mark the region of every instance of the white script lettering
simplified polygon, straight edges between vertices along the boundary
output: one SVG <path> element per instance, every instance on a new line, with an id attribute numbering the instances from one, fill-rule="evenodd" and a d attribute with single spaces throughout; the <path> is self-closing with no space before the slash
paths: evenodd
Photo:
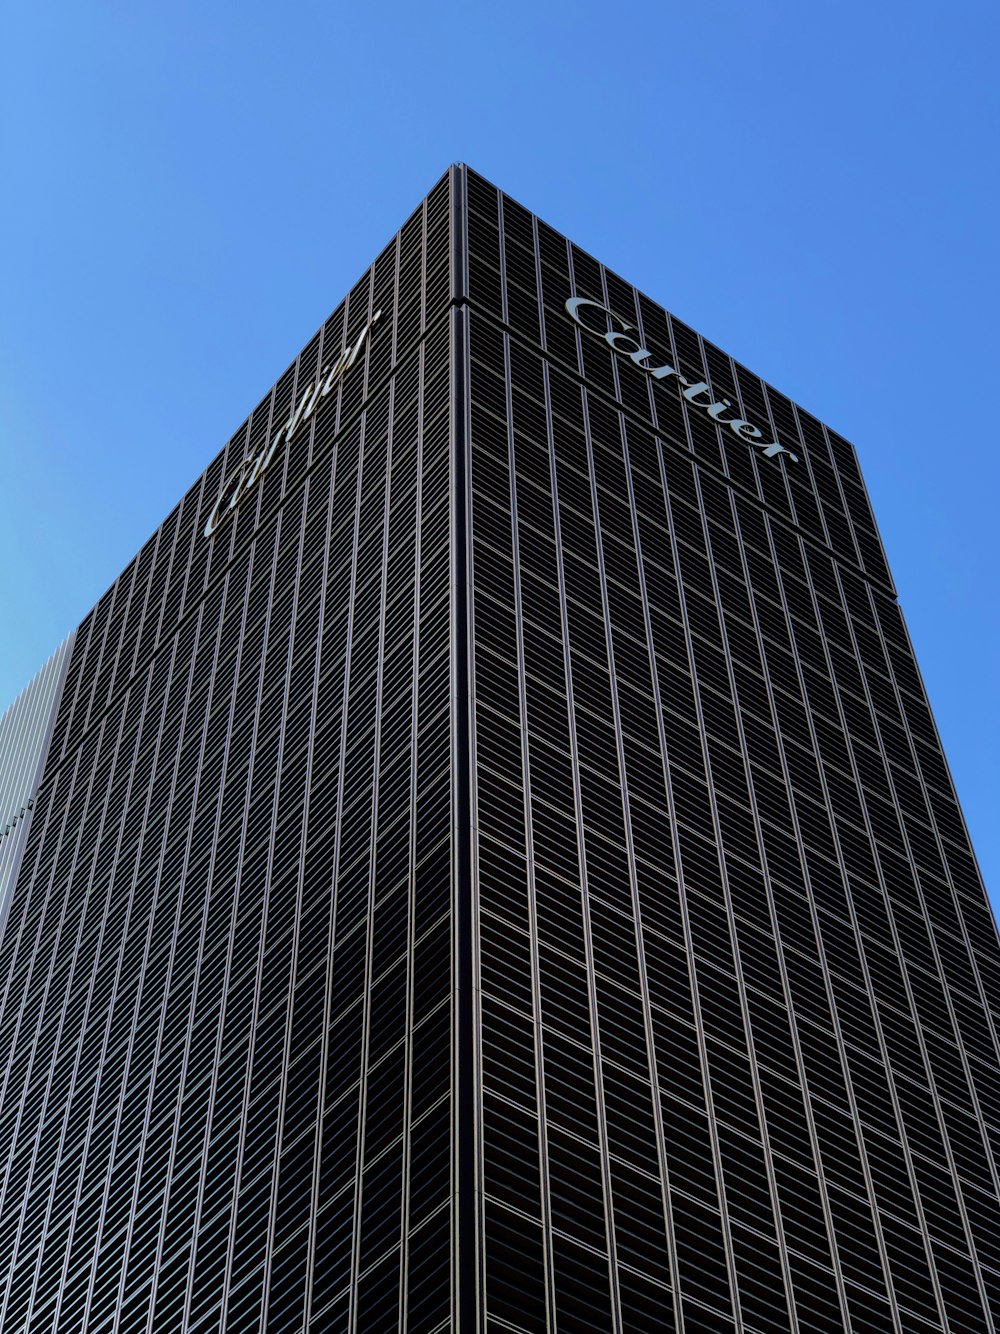
<path id="1" fill-rule="evenodd" d="M 210 513 L 204 530 L 205 536 L 212 536 L 226 513 L 235 509 L 243 497 L 265 472 L 281 446 L 288 447 L 299 429 L 313 414 L 320 400 L 330 393 L 338 381 L 356 362 L 371 330 L 380 317 L 382 311 L 377 311 L 364 326 L 354 345 L 345 347 L 328 368 L 319 370 L 315 381 L 304 390 L 297 405 L 287 420 L 257 455 L 244 460 L 237 471 L 227 478 Z"/>
<path id="2" fill-rule="evenodd" d="M 647 364 L 653 354 L 630 335 L 636 327 L 600 303 L 587 298 L 574 296 L 566 300 L 565 307 L 573 321 L 594 336 L 603 338 L 615 352 L 625 356 L 654 380 L 661 381 L 676 377 L 685 400 L 704 411 L 720 425 L 728 425 L 735 435 L 746 443 L 761 449 L 765 457 L 773 457 L 779 454 L 786 455 L 792 462 L 798 462 L 798 456 L 777 441 L 768 441 L 758 427 L 739 417 L 724 419 L 720 414 L 732 406 L 728 398 L 714 401 L 710 385 L 704 381 L 691 383 L 673 367 L 667 363 L 657 367 Z M 609 321 L 619 327 L 606 330 L 584 322 L 580 310 L 590 307 L 600 311 L 606 318 L 602 323 Z"/>

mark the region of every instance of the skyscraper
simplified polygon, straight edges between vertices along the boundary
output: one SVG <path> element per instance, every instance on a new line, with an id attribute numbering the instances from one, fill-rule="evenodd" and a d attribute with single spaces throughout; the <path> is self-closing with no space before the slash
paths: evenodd
<path id="1" fill-rule="evenodd" d="M 992 1331 L 1000 1318 L 998 1014 L 1000 949 L 851 445 L 466 168 L 452 167 L 20 700 L 4 725 L 8 902 L 0 947 L 0 1331 L 105 1334 L 285 1331 L 637 1332 Z"/>

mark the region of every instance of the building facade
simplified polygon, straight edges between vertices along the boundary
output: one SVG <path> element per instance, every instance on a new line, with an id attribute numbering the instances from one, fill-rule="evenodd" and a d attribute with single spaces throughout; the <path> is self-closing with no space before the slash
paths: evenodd
<path id="1" fill-rule="evenodd" d="M 449 171 L 26 693 L 7 803 L 17 816 L 0 949 L 0 1324 L 2 1334 L 341 1331 L 755 1334 L 992 1332 L 1000 1321 L 1000 1181 L 992 1148 L 1000 1129 L 998 941 L 851 445 L 463 166 Z"/>

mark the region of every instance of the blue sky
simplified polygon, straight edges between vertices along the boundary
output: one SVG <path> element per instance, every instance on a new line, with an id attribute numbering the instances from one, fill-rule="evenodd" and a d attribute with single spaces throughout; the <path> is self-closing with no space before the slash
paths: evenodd
<path id="1" fill-rule="evenodd" d="M 997 406 L 997 47 L 1000 25 L 996 4 L 770 0 L 606 6 L 583 2 L 399 5 L 176 3 L 165 6 L 11 0 L 0 58 L 0 107 L 4 168 L 0 236 L 0 553 L 5 577 L 0 639 L 0 708 L 6 704 L 105 589 L 450 161 L 463 159 L 856 443 L 930 696 L 987 881 L 998 863 Z"/>

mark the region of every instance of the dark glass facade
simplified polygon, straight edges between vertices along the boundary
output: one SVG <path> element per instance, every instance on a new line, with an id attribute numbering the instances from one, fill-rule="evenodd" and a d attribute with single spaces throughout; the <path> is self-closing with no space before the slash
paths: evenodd
<path id="1" fill-rule="evenodd" d="M 998 943 L 851 445 L 462 166 L 444 178 L 75 633 L 38 786 L 30 794 L 0 953 L 0 1330 L 27 1334 L 293 1331 L 745 1334 L 992 1331 L 1000 1317 Z"/>

